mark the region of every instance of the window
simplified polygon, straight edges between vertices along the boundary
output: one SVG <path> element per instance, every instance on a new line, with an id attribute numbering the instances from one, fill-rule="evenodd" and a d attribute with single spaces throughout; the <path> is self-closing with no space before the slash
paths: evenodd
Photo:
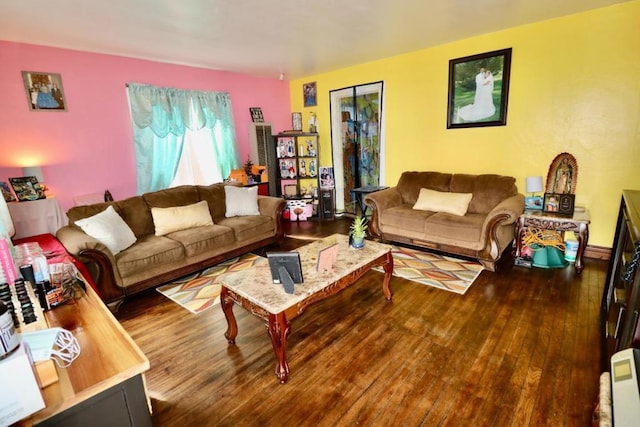
<path id="1" fill-rule="evenodd" d="M 231 170 L 239 168 L 238 150 L 230 98 L 228 93 L 218 92 L 190 91 L 135 84 L 128 84 L 128 91 L 133 130 L 137 175 L 137 188 L 138 194 L 184 184 L 201 184 L 205 185 L 220 181 L 229 176 Z"/>

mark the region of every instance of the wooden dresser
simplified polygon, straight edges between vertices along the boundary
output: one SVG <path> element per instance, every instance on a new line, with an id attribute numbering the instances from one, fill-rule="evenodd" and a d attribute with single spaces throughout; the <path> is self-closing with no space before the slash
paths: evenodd
<path id="1" fill-rule="evenodd" d="M 640 275 L 637 268 L 640 263 L 640 191 L 634 190 L 624 190 L 622 196 L 607 277 L 601 304 L 601 324 L 603 339 L 602 367 L 603 371 L 609 370 L 609 365 L 612 354 L 620 350 L 631 347 L 640 347 L 640 325 L 639 321 L 640 305 Z"/>

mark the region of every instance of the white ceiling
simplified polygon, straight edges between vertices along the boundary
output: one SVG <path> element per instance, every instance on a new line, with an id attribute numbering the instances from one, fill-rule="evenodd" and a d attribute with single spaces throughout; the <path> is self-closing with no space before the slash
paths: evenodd
<path id="1" fill-rule="evenodd" d="M 482 34 L 624 2 L 628 0 L 64 0 L 55 2 L 36 0 L 0 0 L 0 40 L 20 42 L 138 58 L 277 78 L 282 71 L 289 80 L 434 46 Z"/>

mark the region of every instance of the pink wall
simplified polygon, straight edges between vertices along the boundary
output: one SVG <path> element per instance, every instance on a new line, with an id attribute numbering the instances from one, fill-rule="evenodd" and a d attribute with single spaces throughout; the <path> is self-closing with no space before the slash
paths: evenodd
<path id="1" fill-rule="evenodd" d="M 0 137 L 0 181 L 7 181 L 7 177 L 22 176 L 22 166 L 41 165 L 49 193 L 58 197 L 65 211 L 72 206 L 74 197 L 94 193 L 102 193 L 108 188 L 116 200 L 136 195 L 135 160 L 125 84 L 132 82 L 175 88 L 229 92 L 232 100 L 241 162 L 249 155 L 249 107 L 260 106 L 266 121 L 272 124 L 274 132 L 290 128 L 290 103 L 288 82 L 233 73 L 114 56 L 0 41 Z M 30 112 L 20 71 L 35 71 L 61 74 L 67 106 L 67 112 Z"/>

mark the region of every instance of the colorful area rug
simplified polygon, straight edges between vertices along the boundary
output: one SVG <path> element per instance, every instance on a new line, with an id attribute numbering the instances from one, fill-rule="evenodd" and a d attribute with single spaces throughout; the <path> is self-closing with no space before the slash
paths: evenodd
<path id="1" fill-rule="evenodd" d="M 220 276 L 225 273 L 242 270 L 246 269 L 258 263 L 266 262 L 265 258 L 249 253 L 214 266 L 192 275 L 181 278 L 169 284 L 158 287 L 157 291 L 191 312 L 195 314 L 200 313 L 213 306 L 219 304 L 221 287 L 220 282 Z"/>
<path id="2" fill-rule="evenodd" d="M 392 253 L 394 260 L 394 270 L 393 275 L 426 285 L 460 294 L 464 294 L 483 270 L 482 265 L 477 262 L 459 259 L 449 256 L 401 247 L 393 246 Z M 376 270 L 382 271 L 381 267 Z"/>
<path id="3" fill-rule="evenodd" d="M 392 253 L 394 260 L 394 275 L 415 282 L 460 294 L 464 294 L 483 270 L 482 266 L 478 262 L 459 259 L 449 256 L 415 250 L 401 247 L 393 246 Z M 225 273 L 242 270 L 262 262 L 266 262 L 265 258 L 250 253 L 227 261 L 200 272 L 177 280 L 169 284 L 158 287 L 157 291 L 194 314 L 200 313 L 220 303 L 220 277 Z M 375 270 L 382 271 L 379 267 Z"/>

